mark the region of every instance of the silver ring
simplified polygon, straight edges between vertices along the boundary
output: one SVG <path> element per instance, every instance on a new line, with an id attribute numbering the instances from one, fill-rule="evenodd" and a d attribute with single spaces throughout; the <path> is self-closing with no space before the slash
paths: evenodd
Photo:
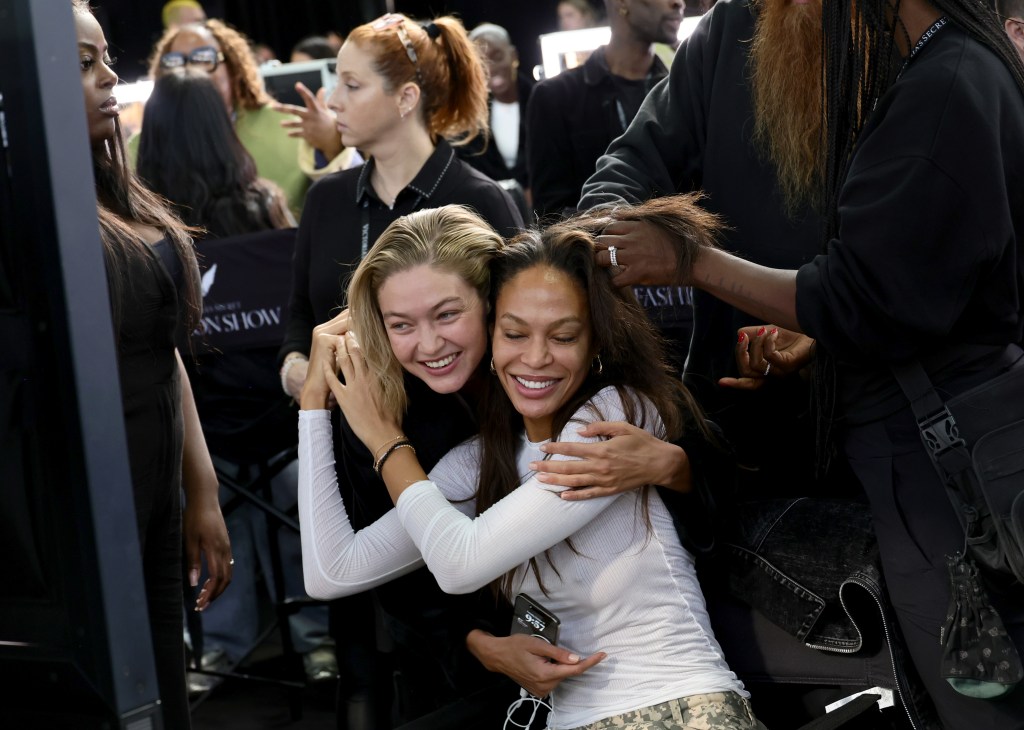
<path id="1" fill-rule="evenodd" d="M 617 259 L 617 247 L 613 246 L 608 247 L 608 251 L 610 258 L 610 263 L 612 267 L 617 268 L 619 267 Z"/>
<path id="2" fill-rule="evenodd" d="M 763 374 L 766 378 L 767 377 L 770 371 L 771 367 L 771 363 L 769 361 Z"/>

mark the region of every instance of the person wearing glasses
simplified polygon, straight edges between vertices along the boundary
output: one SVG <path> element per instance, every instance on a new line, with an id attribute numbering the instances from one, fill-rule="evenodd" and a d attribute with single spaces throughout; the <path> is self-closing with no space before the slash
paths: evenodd
<path id="1" fill-rule="evenodd" d="M 300 223 L 294 262 L 290 318 L 280 355 L 282 384 L 286 392 L 298 400 L 305 380 L 314 327 L 327 322 L 345 306 L 344 282 L 391 222 L 414 211 L 456 203 L 470 207 L 503 236 L 515 233 L 524 224 L 516 204 L 500 185 L 459 159 L 452 147 L 474 139 L 486 129 L 488 114 L 487 71 L 460 21 L 444 16 L 421 25 L 399 14 L 389 14 L 352 30 L 338 54 L 338 84 L 328 100 L 344 145 L 358 148 L 368 160 L 360 167 L 324 177 L 311 188 Z M 376 598 L 396 648 L 397 661 L 404 662 L 397 703 L 408 718 L 453 698 L 443 658 L 424 660 L 423 638 L 450 630 L 448 600 L 423 569 L 376 592 Z M 370 524 L 392 507 L 372 470 L 373 458 L 343 425 L 337 425 L 338 462 L 351 473 L 340 479 L 355 524 Z M 373 613 L 359 614 L 358 605 L 370 605 L 365 596 L 345 599 L 343 627 L 374 625 Z M 367 656 L 374 656 L 373 632 L 347 630 L 335 639 L 341 668 L 346 666 L 344 641 L 354 653 L 356 640 L 368 639 Z M 348 709 L 377 691 L 365 686 L 371 671 L 355 671 L 345 681 L 345 689 L 360 699 L 345 698 Z M 461 637 L 431 642 L 449 648 L 459 648 L 466 632 Z"/>
<path id="2" fill-rule="evenodd" d="M 996 11 L 1003 23 L 1004 29 L 1020 55 L 1024 60 L 1024 0 L 996 0 L 995 5 Z"/>
<path id="3" fill-rule="evenodd" d="M 354 152 L 344 150 L 333 127 L 333 119 L 325 111 L 319 125 L 309 124 L 309 131 L 303 138 L 307 145 L 283 128 L 272 98 L 266 92 L 245 36 L 217 19 L 168 29 L 157 43 L 150 61 L 149 74 L 153 79 L 188 68 L 199 69 L 209 74 L 234 122 L 237 135 L 256 162 L 259 175 L 277 184 L 285 193 L 291 210 L 298 216 L 301 212 L 305 196 L 313 178 L 347 166 Z M 138 135 L 129 140 L 129 152 L 133 163 L 137 157 Z M 316 168 L 316 150 L 331 163 L 321 169 Z"/>

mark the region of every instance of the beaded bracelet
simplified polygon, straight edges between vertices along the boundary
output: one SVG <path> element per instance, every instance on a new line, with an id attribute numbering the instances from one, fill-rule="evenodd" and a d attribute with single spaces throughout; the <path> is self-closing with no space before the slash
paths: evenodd
<path id="1" fill-rule="evenodd" d="M 410 448 L 415 456 L 416 451 L 412 444 L 407 440 L 403 440 L 391 445 L 374 465 L 374 470 L 380 477 L 382 469 L 387 459 L 397 450 L 403 448 Z"/>
<path id="2" fill-rule="evenodd" d="M 391 444 L 395 443 L 402 440 L 408 440 L 404 434 L 400 434 L 393 438 L 386 441 L 374 450 L 373 455 L 374 459 L 374 463 L 376 463 L 379 457 L 378 456 L 385 448 Z"/>

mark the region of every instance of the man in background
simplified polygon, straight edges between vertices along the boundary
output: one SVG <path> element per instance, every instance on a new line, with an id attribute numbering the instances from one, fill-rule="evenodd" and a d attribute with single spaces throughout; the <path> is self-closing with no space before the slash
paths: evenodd
<path id="1" fill-rule="evenodd" d="M 995 4 L 996 12 L 1002 20 L 1006 33 L 1024 59 L 1024 0 L 996 0 Z"/>

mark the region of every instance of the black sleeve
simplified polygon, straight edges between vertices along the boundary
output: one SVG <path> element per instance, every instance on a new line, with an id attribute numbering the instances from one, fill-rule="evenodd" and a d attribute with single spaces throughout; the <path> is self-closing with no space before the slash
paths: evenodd
<path id="1" fill-rule="evenodd" d="M 534 88 L 527 106 L 527 127 L 526 132 L 527 164 L 535 212 L 542 218 L 551 215 L 560 215 L 565 208 L 575 208 L 578 200 L 577 177 L 574 170 L 570 133 L 565 116 L 560 110 L 573 100 L 565 98 L 564 84 L 556 77 L 539 84 Z"/>
<path id="2" fill-rule="evenodd" d="M 691 465 L 692 487 L 688 493 L 682 493 L 659 486 L 659 494 L 671 514 L 683 546 L 696 557 L 717 555 L 724 536 L 728 531 L 728 514 L 735 499 L 736 483 L 736 465 L 734 456 L 721 431 L 713 422 L 707 421 L 711 436 L 692 429 L 676 442 L 686 453 Z"/>
<path id="3" fill-rule="evenodd" d="M 321 209 L 321 197 L 319 193 L 323 186 L 316 184 L 309 189 L 297 234 L 292 267 L 292 289 L 290 303 L 290 312 L 284 341 L 278 353 L 277 362 L 279 368 L 288 353 L 295 351 L 309 355 L 311 348 L 313 328 L 316 324 L 312 304 L 309 293 L 310 261 L 314 222 Z"/>
<path id="4" fill-rule="evenodd" d="M 462 173 L 468 176 L 468 185 L 460 196 L 465 204 L 471 207 L 503 237 L 509 238 L 519 233 L 525 225 L 519 209 L 510 195 L 499 185 L 462 161 L 465 168 Z"/>

